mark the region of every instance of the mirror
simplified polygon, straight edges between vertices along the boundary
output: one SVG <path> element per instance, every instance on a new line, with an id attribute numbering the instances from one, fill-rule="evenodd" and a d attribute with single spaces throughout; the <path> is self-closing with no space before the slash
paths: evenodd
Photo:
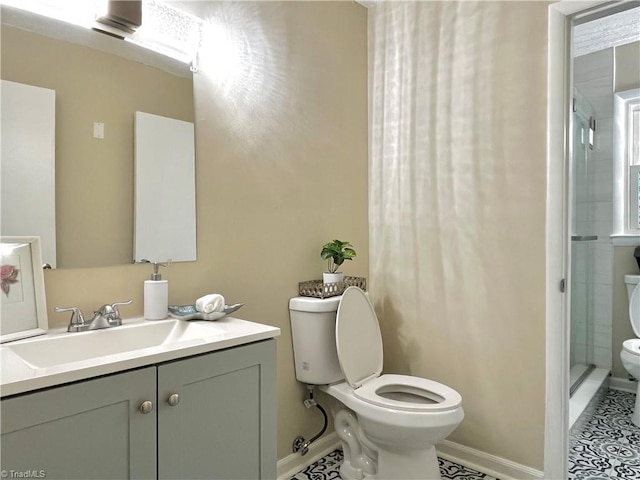
<path id="1" fill-rule="evenodd" d="M 97 32 L 9 7 L 3 6 L 1 14 L 1 75 L 3 80 L 55 90 L 55 208 L 57 268 L 97 267 L 133 263 L 134 214 L 134 112 L 139 111 L 183 121 L 194 123 L 193 84 L 189 66 L 135 45 Z"/>
<path id="2" fill-rule="evenodd" d="M 135 211 L 134 256 L 136 262 L 149 262 L 154 263 L 196 260 L 196 223 L 194 125 L 191 123 L 136 111 L 135 124 Z"/>

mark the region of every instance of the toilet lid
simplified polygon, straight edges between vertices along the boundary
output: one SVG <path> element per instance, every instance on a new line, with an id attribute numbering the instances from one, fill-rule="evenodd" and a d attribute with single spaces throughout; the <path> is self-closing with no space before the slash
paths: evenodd
<path id="1" fill-rule="evenodd" d="M 640 337 L 640 283 L 638 283 L 634 289 L 631 295 L 629 303 L 629 314 L 633 331 L 637 337 Z"/>
<path id="2" fill-rule="evenodd" d="M 366 294 L 359 288 L 353 286 L 347 288 L 342 295 L 338 308 L 335 329 L 337 353 L 341 368 L 349 385 L 353 388 L 358 388 L 366 380 L 380 375 L 383 365 L 383 350 L 381 333 L 374 309 Z"/>

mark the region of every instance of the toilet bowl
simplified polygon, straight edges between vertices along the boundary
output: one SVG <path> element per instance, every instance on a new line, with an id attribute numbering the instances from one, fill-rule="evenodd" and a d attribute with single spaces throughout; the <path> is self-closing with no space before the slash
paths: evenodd
<path id="1" fill-rule="evenodd" d="M 432 399 L 424 397 L 424 402 L 417 400 L 388 400 L 389 404 L 385 404 L 386 397 L 383 397 L 371 390 L 372 398 L 367 398 L 368 394 L 361 395 L 359 390 L 370 387 L 369 383 L 378 383 L 384 386 L 384 393 L 402 391 L 419 379 L 415 377 L 400 375 L 384 375 L 373 381 L 369 382 L 359 389 L 353 389 L 346 381 L 319 388 L 324 391 L 358 414 L 363 424 L 363 429 L 370 439 L 377 444 L 383 444 L 388 448 L 394 450 L 403 450 L 405 444 L 418 447 L 427 447 L 440 441 L 450 434 L 462 420 L 464 415 L 461 406 L 461 396 L 452 389 L 441 384 L 427 380 L 431 385 L 422 387 L 425 396 L 433 397 L 433 390 L 439 391 L 444 394 L 441 401 L 429 403 Z M 409 395 L 423 398 L 418 394 L 413 392 Z"/>
<path id="2" fill-rule="evenodd" d="M 640 378 L 640 338 L 636 339 L 630 339 L 623 342 L 623 348 L 621 352 L 621 359 L 624 366 L 629 373 L 636 379 Z"/>
<path id="3" fill-rule="evenodd" d="M 634 338 L 624 341 L 620 356 L 623 365 L 627 372 L 635 378 L 638 382 L 635 406 L 631 416 L 631 420 L 636 426 L 640 426 L 640 338 Z M 634 333 L 636 337 L 640 337 L 640 275 L 626 275 L 625 278 L 629 295 L 629 316 Z"/>
<path id="4" fill-rule="evenodd" d="M 343 445 L 345 457 L 340 476 L 345 480 L 366 478 L 391 480 L 440 479 L 435 445 L 446 438 L 463 420 L 462 398 L 459 393 L 447 386 L 431 380 L 412 376 L 387 374 L 381 375 L 383 363 L 382 337 L 375 312 L 366 294 L 357 287 L 348 287 L 340 298 L 323 299 L 293 298 L 290 305 L 297 380 L 316 385 L 335 400 L 332 410 L 338 435 Z M 328 329 L 333 330 L 335 335 L 323 335 L 318 332 Z M 313 343 L 306 333 L 313 332 Z M 316 378 L 332 381 L 314 382 Z M 335 368 L 336 363 L 341 368 L 339 373 Z"/>

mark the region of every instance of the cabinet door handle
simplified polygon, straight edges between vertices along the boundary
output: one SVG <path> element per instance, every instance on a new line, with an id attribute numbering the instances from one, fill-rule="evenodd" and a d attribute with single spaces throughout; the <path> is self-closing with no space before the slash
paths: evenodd
<path id="1" fill-rule="evenodd" d="M 153 402 L 147 400 L 147 401 L 142 402 L 139 407 L 139 411 L 143 414 L 147 414 L 151 412 L 153 409 Z"/>
<path id="2" fill-rule="evenodd" d="M 180 400 L 180 398 L 178 394 L 176 392 L 168 397 L 167 402 L 170 406 L 175 406 L 179 404 Z"/>

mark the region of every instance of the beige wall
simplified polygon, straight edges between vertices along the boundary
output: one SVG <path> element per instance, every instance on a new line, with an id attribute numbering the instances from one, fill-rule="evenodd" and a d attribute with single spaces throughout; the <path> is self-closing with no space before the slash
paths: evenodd
<path id="1" fill-rule="evenodd" d="M 634 42 L 624 45 L 615 47 L 614 52 L 614 60 L 615 64 L 614 75 L 614 83 L 615 81 L 614 91 L 617 92 L 640 87 L 640 42 Z"/>
<path id="2" fill-rule="evenodd" d="M 63 268 L 117 265 L 131 263 L 133 259 L 133 139 L 135 110 L 192 122 L 194 118 L 192 78 L 179 77 L 150 66 L 83 46 L 46 37 L 28 31 L 2 25 L 1 79 L 52 89 L 56 91 L 56 195 L 57 265 Z M 93 139 L 93 122 L 105 124 L 105 139 Z"/>
<path id="3" fill-rule="evenodd" d="M 638 274 L 640 271 L 633 255 L 635 247 L 614 247 L 613 283 L 613 327 L 612 332 L 613 350 L 613 377 L 627 378 L 627 371 L 622 365 L 619 355 L 624 341 L 635 336 L 630 323 L 628 311 L 629 306 L 626 286 L 624 279 L 624 274 Z M 618 92 L 640 87 L 640 42 L 633 42 L 614 49 L 614 91 Z"/>
<path id="4" fill-rule="evenodd" d="M 301 405 L 307 391 L 295 381 L 287 300 L 297 294 L 298 281 L 319 278 L 326 264 L 319 257 L 321 246 L 333 238 L 352 241 L 359 256 L 343 266 L 347 275 L 368 276 L 367 143 L 367 64 L 366 9 L 353 2 L 281 2 L 233 3 L 217 2 L 204 6 L 203 17 L 226 26 L 229 45 L 211 44 L 211 59 L 202 58 L 204 69 L 209 61 L 212 71 L 195 76 L 198 193 L 199 257 L 207 267 L 210 280 L 201 287 L 205 290 L 223 289 L 232 300 L 248 303 L 239 313 L 245 318 L 275 325 L 283 329 L 278 341 L 278 457 L 291 454 L 291 444 L 298 434 L 309 438 L 321 429 L 321 415 Z M 240 53 L 240 61 L 216 71 L 216 59 L 230 51 Z"/>
<path id="5" fill-rule="evenodd" d="M 238 75 L 226 84 L 220 69 L 196 74 L 194 81 L 196 123 L 198 262 L 173 264 L 162 275 L 169 280 L 169 303 L 186 304 L 209 292 L 221 292 L 229 302 L 245 302 L 237 316 L 280 327 L 283 335 L 278 338 L 278 457 L 289 455 L 293 439 L 301 434 L 308 438 L 321 429 L 320 415 L 303 407 L 304 388 L 295 381 L 287 300 L 296 295 L 298 281 L 319 278 L 326 264 L 318 256 L 322 245 L 333 238 L 352 241 L 359 255 L 343 269 L 347 275 L 368 276 L 367 163 L 367 63 L 366 9 L 352 2 L 256 2 L 222 2 L 209 5 L 208 17 L 224 17 L 230 33 L 239 43 Z M 132 298 L 135 304 L 121 309 L 124 317 L 142 315 L 142 283 L 151 271 L 147 265 L 130 265 L 109 268 L 65 269 L 44 272 L 50 325 L 65 326 L 68 316 L 54 313 L 52 307 L 76 305 L 86 313 L 107 302 Z M 79 202 L 95 194 L 90 185 L 81 185 Z"/>

